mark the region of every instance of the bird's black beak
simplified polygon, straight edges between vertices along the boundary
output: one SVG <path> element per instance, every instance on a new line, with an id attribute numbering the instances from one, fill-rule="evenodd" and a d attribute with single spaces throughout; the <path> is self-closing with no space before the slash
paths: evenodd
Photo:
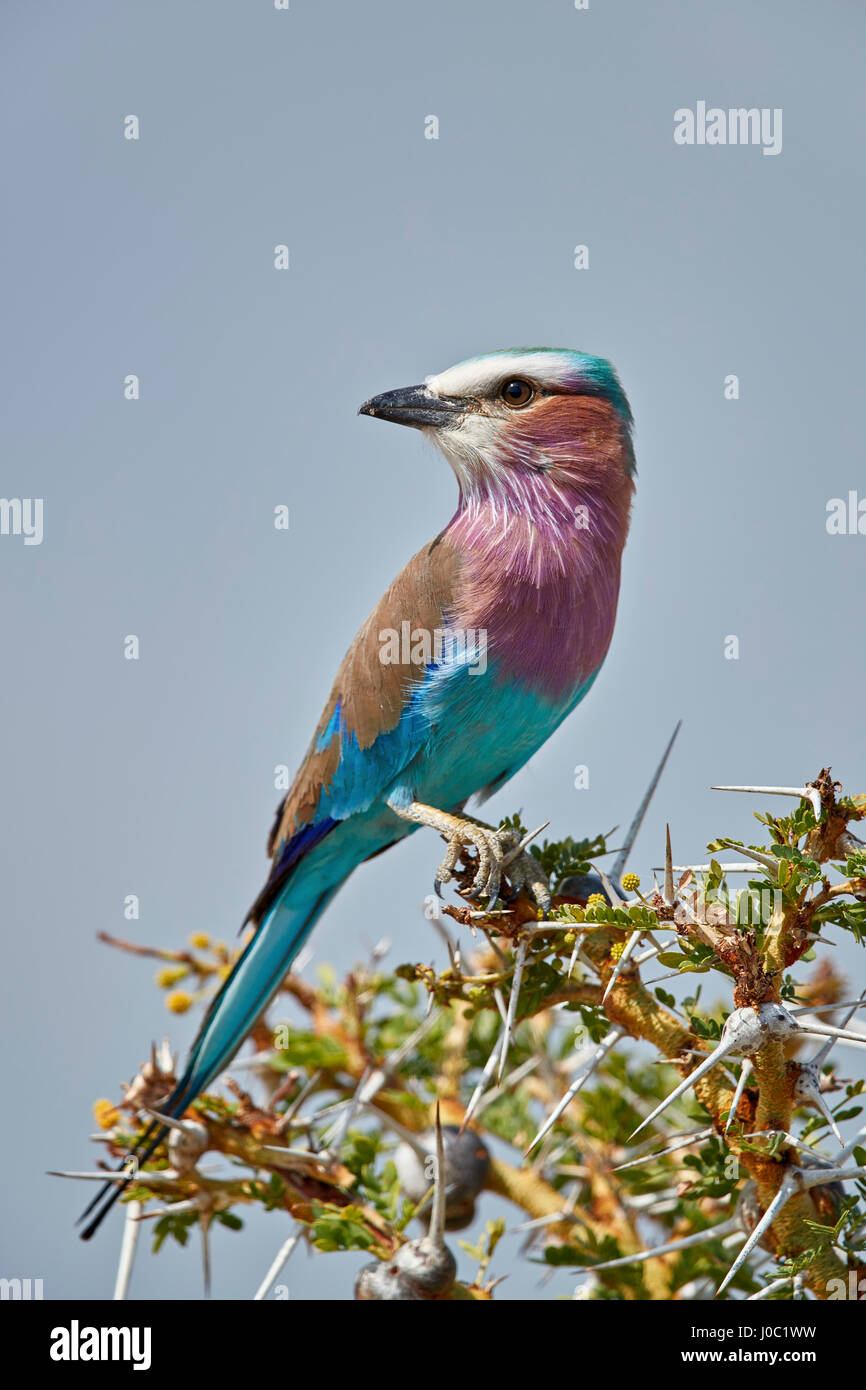
<path id="1" fill-rule="evenodd" d="M 420 428 L 433 427 L 447 427 L 457 423 L 466 409 L 466 402 L 458 398 L 437 397 L 423 384 L 383 393 L 364 402 L 359 409 L 358 413 Z"/>

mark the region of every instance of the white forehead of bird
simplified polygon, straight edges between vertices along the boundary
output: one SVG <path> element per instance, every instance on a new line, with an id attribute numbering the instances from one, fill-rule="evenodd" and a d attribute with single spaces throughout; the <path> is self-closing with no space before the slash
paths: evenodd
<path id="1" fill-rule="evenodd" d="M 529 350 L 494 353 L 466 360 L 437 375 L 426 378 L 425 384 L 432 394 L 441 397 L 476 398 L 495 394 L 504 382 L 514 377 L 527 379 L 541 387 L 564 388 L 574 384 L 579 372 L 575 354 L 550 350 Z"/>

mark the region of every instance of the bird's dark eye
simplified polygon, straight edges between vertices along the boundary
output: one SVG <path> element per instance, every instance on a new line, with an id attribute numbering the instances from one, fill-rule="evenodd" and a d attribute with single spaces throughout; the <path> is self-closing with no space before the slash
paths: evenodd
<path id="1" fill-rule="evenodd" d="M 505 404 L 512 408 L 520 408 L 526 406 L 534 398 L 535 392 L 533 387 L 523 379 L 514 378 L 507 381 L 503 384 L 500 394 Z"/>

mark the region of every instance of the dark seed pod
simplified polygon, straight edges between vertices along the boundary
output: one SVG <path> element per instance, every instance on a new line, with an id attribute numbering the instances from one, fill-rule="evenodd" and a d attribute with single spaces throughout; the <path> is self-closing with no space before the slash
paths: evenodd
<path id="1" fill-rule="evenodd" d="M 475 1200 L 482 1189 L 489 1170 L 490 1153 L 477 1134 L 467 1129 L 461 1135 L 457 1126 L 449 1125 L 442 1128 L 445 1175 L 445 1229 L 458 1231 L 471 1223 L 475 1213 Z M 405 1143 L 398 1146 L 394 1159 L 400 1181 L 406 1196 L 414 1203 L 420 1202 L 430 1188 L 433 1178 L 432 1167 Z M 418 1136 L 431 1157 L 435 1154 L 436 1132 L 431 1129 Z M 429 1205 L 419 1213 L 419 1218 L 429 1222 Z"/>
<path id="2" fill-rule="evenodd" d="M 374 1261 L 364 1266 L 359 1272 L 355 1282 L 354 1296 L 356 1301 L 424 1301 L 426 1296 L 421 1290 L 397 1264 L 394 1259 L 389 1261 Z"/>
<path id="3" fill-rule="evenodd" d="M 457 1270 L 456 1260 L 451 1252 L 444 1244 L 440 1244 L 428 1237 L 423 1237 L 407 1243 L 397 1251 L 392 1264 L 398 1267 L 422 1294 L 431 1297 L 442 1295 L 450 1289 L 455 1281 Z"/>
<path id="4" fill-rule="evenodd" d="M 433 1181 L 433 1198 L 429 1210 L 429 1230 L 426 1236 L 407 1242 L 384 1264 L 365 1266 L 359 1274 L 355 1288 L 356 1299 L 381 1301 L 434 1299 L 447 1293 L 455 1282 L 457 1268 L 455 1258 L 445 1245 L 443 1234 L 446 1221 L 446 1186 L 449 1179 L 444 1135 L 437 1104 L 436 1127 L 432 1134 L 432 1151 L 426 1154 L 422 1145 L 420 1156 L 408 1143 L 404 1146 L 417 1164 L 416 1179 L 419 1174 L 425 1185 L 419 1194 L 424 1197 L 432 1177 Z M 451 1138 L 456 1141 L 457 1131 L 451 1126 Z"/>
<path id="5" fill-rule="evenodd" d="M 577 898 L 585 902 L 592 894 L 600 894 L 606 901 L 610 901 L 605 885 L 599 876 L 593 872 L 583 875 L 570 877 L 563 881 L 558 891 L 563 895 L 570 898 Z M 615 891 L 619 891 L 620 885 L 614 884 Z"/>

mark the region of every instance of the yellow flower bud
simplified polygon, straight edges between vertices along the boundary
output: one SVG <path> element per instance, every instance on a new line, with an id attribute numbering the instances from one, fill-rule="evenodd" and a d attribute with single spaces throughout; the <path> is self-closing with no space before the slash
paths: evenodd
<path id="1" fill-rule="evenodd" d="M 93 1103 L 93 1112 L 96 1123 L 99 1128 L 106 1130 L 113 1128 L 120 1120 L 120 1114 L 112 1102 L 107 1099 L 100 1099 Z"/>
<path id="2" fill-rule="evenodd" d="M 187 992 L 181 991 L 175 991 L 166 997 L 166 1006 L 171 1012 L 179 1014 L 187 1011 L 191 1006 L 193 1001 L 191 996 Z"/>
<path id="3" fill-rule="evenodd" d="M 187 966 L 171 966 L 159 970 L 156 974 L 155 979 L 158 986 L 162 988 L 170 988 L 178 983 L 189 973 Z"/>
<path id="4" fill-rule="evenodd" d="M 624 890 L 629 891 L 636 891 L 640 886 L 640 876 L 634 873 L 630 872 L 622 875 L 621 883 Z"/>

